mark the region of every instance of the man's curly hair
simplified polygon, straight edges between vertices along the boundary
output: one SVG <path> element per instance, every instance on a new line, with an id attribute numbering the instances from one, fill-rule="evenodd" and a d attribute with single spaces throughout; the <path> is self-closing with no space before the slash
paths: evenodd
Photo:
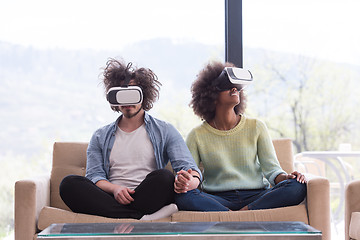
<path id="1" fill-rule="evenodd" d="M 217 86 L 212 86 L 212 82 L 219 76 L 225 67 L 235 67 L 235 65 L 229 62 L 227 62 L 224 64 L 220 62 L 209 62 L 200 72 L 196 79 L 193 83 L 191 88 L 192 98 L 190 103 L 190 107 L 192 107 L 195 114 L 200 117 L 200 118 L 209 122 L 215 117 L 216 106 L 216 102 L 218 98 L 220 91 L 215 87 Z M 240 104 L 234 107 L 234 110 L 236 114 L 244 113 L 246 106 L 246 97 L 242 90 L 240 93 Z"/>
<path id="2" fill-rule="evenodd" d="M 158 99 L 159 95 L 159 91 L 161 84 L 153 71 L 147 68 L 139 68 L 133 67 L 131 62 L 127 64 L 122 61 L 114 59 L 109 59 L 107 62 L 103 72 L 103 82 L 106 94 L 109 89 L 113 87 L 117 87 L 121 86 L 124 82 L 127 76 L 130 76 L 130 79 L 134 81 L 135 85 L 139 86 L 142 90 L 143 96 L 142 108 L 146 111 L 150 110 L 153 106 L 153 103 Z M 119 111 L 118 107 L 110 107 L 115 111 Z"/>

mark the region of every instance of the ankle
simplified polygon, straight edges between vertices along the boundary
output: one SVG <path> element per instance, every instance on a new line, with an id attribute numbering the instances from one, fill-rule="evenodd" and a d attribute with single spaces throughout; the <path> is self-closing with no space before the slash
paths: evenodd
<path id="1" fill-rule="evenodd" d="M 244 206 L 244 207 L 240 209 L 240 211 L 244 211 L 249 210 L 248 206 Z"/>

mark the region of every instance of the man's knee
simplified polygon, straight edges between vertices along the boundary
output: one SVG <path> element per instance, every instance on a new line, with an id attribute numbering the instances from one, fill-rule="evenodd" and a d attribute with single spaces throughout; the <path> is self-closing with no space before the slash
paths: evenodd
<path id="1" fill-rule="evenodd" d="M 74 187 L 75 189 L 79 182 L 83 181 L 84 177 L 83 176 L 73 175 L 69 175 L 65 177 L 64 178 L 61 182 L 59 186 L 59 190 L 60 196 L 62 196 L 69 193 L 70 194 L 72 194 L 74 191 Z"/>
<path id="2" fill-rule="evenodd" d="M 147 177 L 150 177 L 155 179 L 160 182 L 165 183 L 165 182 L 169 184 L 173 184 L 175 179 L 175 177 L 172 172 L 166 169 L 159 169 L 150 173 Z"/>

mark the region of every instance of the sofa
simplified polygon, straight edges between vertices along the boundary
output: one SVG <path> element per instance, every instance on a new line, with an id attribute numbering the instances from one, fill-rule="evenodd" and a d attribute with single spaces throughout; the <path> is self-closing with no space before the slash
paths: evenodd
<path id="1" fill-rule="evenodd" d="M 354 239 L 360 240 L 360 180 L 353 180 L 346 185 L 345 192 L 345 240 Z"/>
<path id="2" fill-rule="evenodd" d="M 76 223 L 111 222 L 130 222 L 141 221 L 134 219 L 115 219 L 91 215 L 74 213 L 64 204 L 59 195 L 59 184 L 64 177 L 70 174 L 85 175 L 86 167 L 86 150 L 89 143 L 71 142 L 55 142 L 53 146 L 53 152 L 52 167 L 50 175 L 46 176 L 40 176 L 24 180 L 20 180 L 15 183 L 15 240 L 25 240 L 36 239 L 37 233 L 54 223 Z M 304 202 L 296 206 L 262 210 L 219 212 L 204 212 L 180 211 L 167 218 L 156 220 L 162 222 L 166 221 L 179 222 L 242 221 L 300 221 L 310 225 L 315 228 L 322 231 L 323 236 L 323 240 L 330 240 L 330 192 L 328 179 L 321 177 L 313 177 L 308 179 L 307 186 L 307 197 Z M 292 143 L 291 139 L 277 139 L 272 141 L 279 161 L 284 170 L 289 173 L 294 170 Z M 171 165 L 166 166 L 171 170 Z"/>

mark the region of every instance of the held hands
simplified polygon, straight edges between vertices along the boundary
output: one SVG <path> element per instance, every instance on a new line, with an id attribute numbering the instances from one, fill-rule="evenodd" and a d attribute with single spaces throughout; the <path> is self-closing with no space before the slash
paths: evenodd
<path id="1" fill-rule="evenodd" d="M 135 192 L 135 191 L 130 189 L 123 186 L 118 186 L 114 189 L 113 194 L 115 199 L 120 203 L 124 205 L 126 205 L 130 204 L 134 200 L 131 196 L 130 194 L 134 194 Z"/>
<path id="2" fill-rule="evenodd" d="M 198 178 L 194 177 L 193 178 L 193 174 L 197 176 L 199 174 L 195 171 L 190 170 L 192 169 L 187 170 L 189 171 L 181 170 L 178 172 L 177 173 L 174 184 L 174 191 L 177 193 L 186 193 L 186 192 L 194 189 L 197 188 L 200 182 Z"/>

